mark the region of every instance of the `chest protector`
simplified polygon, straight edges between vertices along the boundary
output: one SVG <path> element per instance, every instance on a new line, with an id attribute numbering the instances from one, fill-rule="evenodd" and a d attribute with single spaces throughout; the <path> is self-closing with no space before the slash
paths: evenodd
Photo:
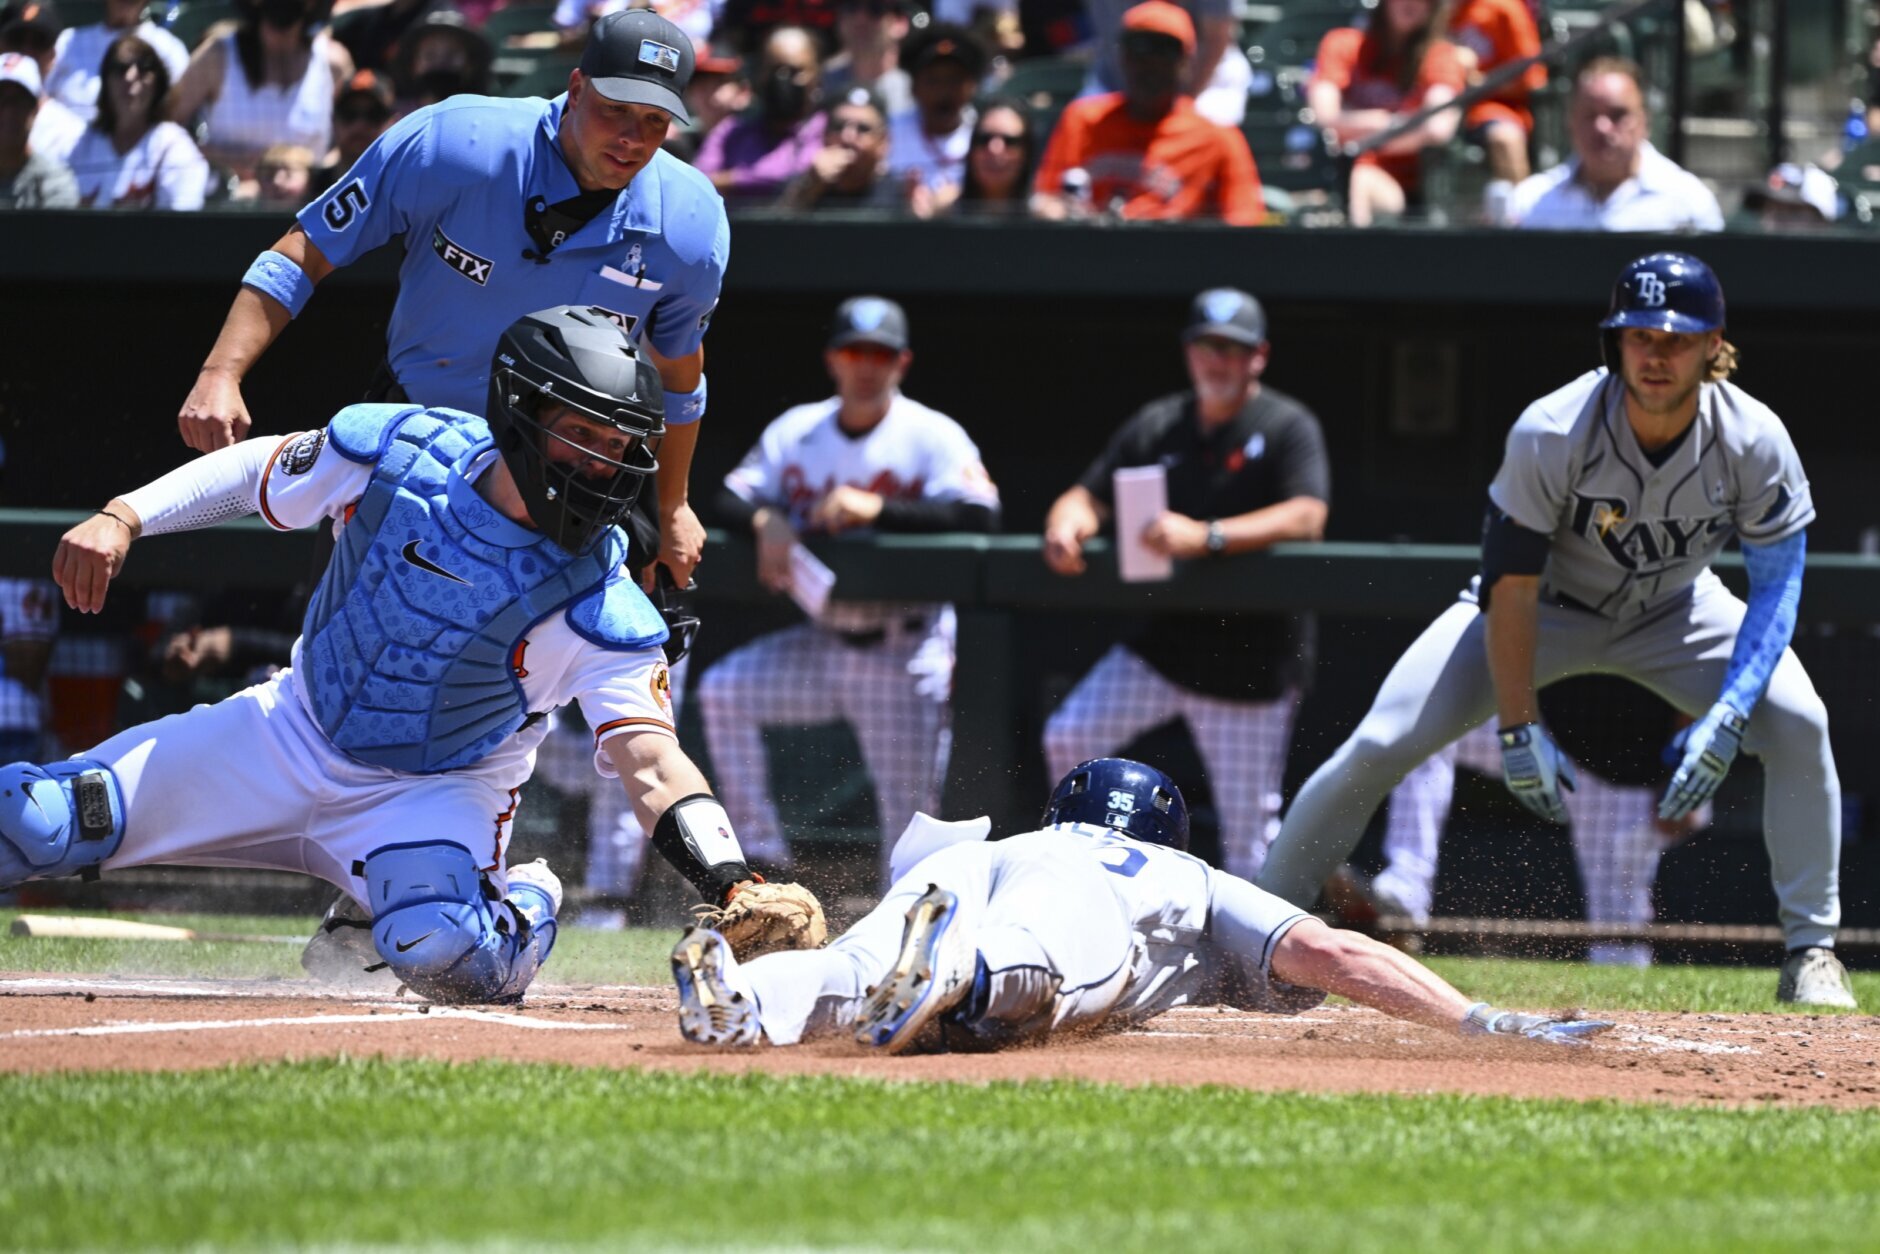
<path id="1" fill-rule="evenodd" d="M 303 622 L 302 679 L 315 718 L 334 745 L 357 760 L 402 771 L 432 773 L 468 766 L 484 757 L 522 726 L 530 715 L 513 658 L 528 629 L 554 613 L 563 611 L 571 628 L 596 646 L 622 651 L 657 646 L 667 638 L 665 624 L 636 584 L 621 574 L 629 545 L 620 530 L 611 531 L 588 555 L 578 557 L 505 517 L 480 498 L 464 474 L 494 442 L 484 421 L 460 412 L 392 405 L 358 405 L 341 412 L 328 427 L 335 451 L 372 468 L 371 480 L 344 529 Z"/>

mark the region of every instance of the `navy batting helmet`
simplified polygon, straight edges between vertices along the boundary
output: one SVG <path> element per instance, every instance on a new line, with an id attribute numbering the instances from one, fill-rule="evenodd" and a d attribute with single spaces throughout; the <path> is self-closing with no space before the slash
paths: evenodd
<path id="1" fill-rule="evenodd" d="M 1189 846 L 1188 809 L 1176 784 L 1161 771 L 1136 761 L 1118 758 L 1099 758 L 1079 764 L 1057 784 L 1044 811 L 1043 826 L 1071 822 L 1107 827 L 1144 842 L 1184 850 Z"/>
<path id="2" fill-rule="evenodd" d="M 1616 370 L 1616 332 L 1629 327 L 1676 333 L 1699 333 L 1720 330 L 1725 326 L 1725 303 L 1722 288 L 1713 271 L 1702 260 L 1685 253 L 1663 252 L 1642 256 L 1626 266 L 1614 284 L 1608 315 L 1600 324 L 1607 366 Z"/>

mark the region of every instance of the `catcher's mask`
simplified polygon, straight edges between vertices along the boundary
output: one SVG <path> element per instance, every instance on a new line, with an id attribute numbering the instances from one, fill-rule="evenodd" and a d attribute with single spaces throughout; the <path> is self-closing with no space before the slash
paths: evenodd
<path id="1" fill-rule="evenodd" d="M 1163 772 L 1132 759 L 1100 758 L 1084 762 L 1069 772 L 1053 791 L 1043 815 L 1042 826 L 1071 822 L 1107 827 L 1144 842 L 1184 850 L 1189 846 L 1188 810 L 1177 785 Z"/>
<path id="2" fill-rule="evenodd" d="M 654 450 L 665 429 L 663 391 L 656 368 L 642 358 L 624 332 L 600 311 L 562 305 L 527 315 L 510 326 L 500 338 L 492 364 L 487 422 L 535 525 L 560 547 L 576 555 L 589 551 L 606 531 L 623 520 L 657 466 Z M 541 418 L 550 404 L 565 406 L 583 417 L 627 436 L 627 446 L 616 458 L 555 434 Z M 567 460 L 551 458 L 551 450 L 558 450 Z"/>

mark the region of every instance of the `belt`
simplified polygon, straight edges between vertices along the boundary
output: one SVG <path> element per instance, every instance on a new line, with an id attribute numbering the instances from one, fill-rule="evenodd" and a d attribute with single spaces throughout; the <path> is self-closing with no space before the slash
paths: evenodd
<path id="1" fill-rule="evenodd" d="M 1556 607 L 1592 614 L 1600 614 L 1599 610 L 1565 593 L 1556 590 L 1552 592 L 1548 599 Z"/>
<path id="2" fill-rule="evenodd" d="M 846 644 L 852 647 L 870 647 L 883 643 L 892 631 L 896 634 L 919 632 L 927 626 L 928 619 L 925 615 L 908 616 L 894 624 L 870 629 L 851 631 L 838 631 L 834 633 Z"/>

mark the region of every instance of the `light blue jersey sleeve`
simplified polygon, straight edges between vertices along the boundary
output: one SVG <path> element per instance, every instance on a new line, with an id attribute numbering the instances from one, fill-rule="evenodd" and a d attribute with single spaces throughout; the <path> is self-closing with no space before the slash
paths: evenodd
<path id="1" fill-rule="evenodd" d="M 437 139 L 431 109 L 421 109 L 406 117 L 378 138 L 332 188 L 303 208 L 296 221 L 329 262 L 343 267 L 393 238 L 406 233 L 414 221 L 424 219 L 439 196 L 439 182 L 450 182 L 427 177 L 436 163 Z"/>
<path id="2" fill-rule="evenodd" d="M 665 243 L 685 270 L 676 283 L 667 283 L 668 291 L 655 306 L 648 340 L 663 357 L 683 357 L 700 348 L 719 298 L 730 252 L 730 231 L 722 200 L 704 177 L 689 167 L 682 167 L 662 170 L 668 198 L 665 208 Z"/>

